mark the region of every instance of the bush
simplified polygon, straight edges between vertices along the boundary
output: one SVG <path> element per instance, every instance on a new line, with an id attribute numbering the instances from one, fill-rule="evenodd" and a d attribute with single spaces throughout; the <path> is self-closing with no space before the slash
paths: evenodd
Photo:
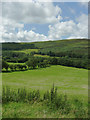
<path id="1" fill-rule="evenodd" d="M 37 59 L 34 57 L 33 57 L 29 59 L 26 63 L 29 68 L 31 68 L 35 69 L 37 67 L 38 63 Z"/>
<path id="2" fill-rule="evenodd" d="M 6 70 L 7 71 L 8 71 L 9 65 L 6 61 L 2 60 L 2 69 L 5 68 Z"/>

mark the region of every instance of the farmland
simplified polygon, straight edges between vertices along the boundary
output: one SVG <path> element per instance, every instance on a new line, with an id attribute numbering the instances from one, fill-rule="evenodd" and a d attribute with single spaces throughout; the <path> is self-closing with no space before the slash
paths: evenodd
<path id="1" fill-rule="evenodd" d="M 53 84 L 57 87 L 58 91 L 58 94 L 66 94 L 70 100 L 71 101 L 72 101 L 76 98 L 83 102 L 84 107 L 87 111 L 88 93 L 88 71 L 83 69 L 74 68 L 61 66 L 50 66 L 52 67 L 26 71 L 15 72 L 9 73 L 4 73 L 2 74 L 3 82 L 3 86 L 8 86 L 12 89 L 16 90 L 19 88 L 24 88 L 28 90 L 26 91 L 33 90 L 38 90 L 39 88 L 41 96 L 43 95 L 45 91 L 50 90 Z M 61 112 L 55 110 L 55 114 L 54 111 L 50 111 L 48 107 L 44 106 L 42 106 L 42 103 L 36 103 L 32 105 L 24 103 L 16 103 L 10 102 L 12 103 L 4 104 L 3 107 L 3 117 L 15 117 L 15 112 L 17 117 L 21 117 L 25 118 L 32 117 L 58 117 L 65 118 L 69 117 L 70 114 L 66 115 L 67 114 L 61 115 L 59 113 Z M 74 114 L 71 113 L 71 117 L 75 117 Z M 22 107 L 26 108 L 22 111 Z M 42 112 L 46 110 L 46 113 Z M 21 112 L 19 116 L 19 114 L 20 110 Z M 25 112 L 25 114 L 22 113 Z M 29 109 L 28 111 L 26 110 Z M 9 111 L 8 109 L 9 107 Z M 33 112 L 32 110 L 33 108 Z M 12 112 L 13 110 L 13 114 Z M 58 113 L 58 116 L 57 114 Z M 39 115 L 41 116 L 38 116 Z"/>
<path id="2" fill-rule="evenodd" d="M 2 63 L 4 64 L 2 70 L 2 83 L 3 87 L 8 88 L 6 92 L 6 96 L 3 95 L 3 118 L 14 118 L 18 117 L 25 118 L 39 118 L 37 117 L 46 118 L 76 118 L 81 117 L 85 118 L 88 117 L 88 63 L 88 40 L 86 39 L 77 40 L 73 39 L 74 40 L 52 41 L 45 42 L 23 43 L 3 43 L 2 46 L 3 51 L 2 56 L 4 62 Z M 36 91 L 36 97 L 40 94 L 39 98 L 33 98 L 30 103 L 29 99 L 28 92 L 31 91 L 30 95 L 35 93 L 34 92 Z M 18 99 L 19 91 L 17 94 L 17 92 L 20 88 L 24 96 L 25 91 L 27 91 L 25 94 L 28 94 L 22 98 Z M 52 99 L 52 89 L 51 89 L 54 84 L 56 90 L 57 87 L 57 95 L 55 91 L 54 91 L 55 93 L 53 97 L 53 102 Z M 44 93 L 48 91 L 48 95 Z M 59 96 L 59 95 L 63 95 L 63 98 Z M 64 96 L 65 94 L 67 97 L 67 100 Z M 38 89 L 40 93 L 38 95 Z M 12 96 L 9 99 L 8 96 Z M 61 101 L 62 104 L 60 104 L 60 99 Z M 23 91 L 24 88 L 26 90 L 24 91 Z M 66 99 L 66 103 L 64 103 L 65 101 Z M 24 66 L 25 68 L 22 67 Z M 21 109 L 24 108 L 23 110 Z M 58 109 L 53 109 L 56 108 Z"/>
<path id="3" fill-rule="evenodd" d="M 48 90 L 52 87 L 53 83 L 58 87 L 59 91 L 70 94 L 71 96 L 72 94 L 79 95 L 77 94 L 82 95 L 82 94 L 87 97 L 88 80 L 88 72 L 87 70 L 74 68 L 61 66 L 50 66 L 52 67 L 38 69 L 34 70 L 24 71 L 8 73 L 3 73 L 2 77 L 3 79 L 3 85 L 12 87 L 13 88 L 22 87 L 26 87 L 28 89 L 40 89 L 42 92 Z"/>
<path id="4" fill-rule="evenodd" d="M 59 62 L 53 64 L 58 65 L 56 64 L 61 65 L 69 66 L 73 67 L 84 68 L 88 69 L 89 68 L 88 63 L 88 57 L 89 59 L 88 50 L 88 39 L 73 39 L 71 40 L 65 40 L 61 41 L 63 40 L 53 41 L 42 42 L 26 43 L 4 43 L 2 44 L 2 48 L 3 52 L 2 50 L 3 60 L 4 60 L 8 62 L 15 62 L 13 63 L 17 62 L 22 63 L 28 61 L 28 57 L 29 59 L 31 56 L 47 58 L 49 59 L 49 57 L 53 57 L 57 58 L 57 61 L 59 61 Z M 61 59 L 58 60 L 58 57 L 59 58 Z M 64 64 L 63 62 L 64 60 Z"/>

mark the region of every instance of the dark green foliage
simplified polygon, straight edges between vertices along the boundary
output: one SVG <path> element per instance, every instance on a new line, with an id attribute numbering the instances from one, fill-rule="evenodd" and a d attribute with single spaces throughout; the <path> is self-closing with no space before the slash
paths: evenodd
<path id="1" fill-rule="evenodd" d="M 88 57 L 88 41 L 90 40 L 86 39 L 74 39 L 70 40 L 61 40 L 55 41 L 43 42 L 39 42 L 35 43 L 35 46 L 42 49 L 39 50 L 39 54 L 46 54 L 50 56 L 63 57 L 67 56 L 71 58 L 79 58 Z"/>
<path id="2" fill-rule="evenodd" d="M 9 64 L 5 61 L 3 59 L 2 66 L 2 72 L 3 72 L 5 67 L 6 70 L 7 72 L 9 68 L 9 71 L 13 71 L 12 72 L 19 70 L 17 71 L 23 70 L 27 70 L 27 65 L 25 64 L 18 64 L 20 63 L 16 64 Z"/>
<path id="3" fill-rule="evenodd" d="M 38 63 L 37 59 L 35 57 L 31 57 L 26 63 L 29 68 L 31 68 L 35 69 L 37 67 Z"/>
<path id="4" fill-rule="evenodd" d="M 2 51 L 2 54 L 3 58 L 2 56 L 3 60 L 4 60 L 8 62 L 20 63 L 24 63 L 24 62 L 28 61 L 28 57 L 30 57 L 30 55 L 23 53 L 19 53 L 11 51 Z"/>
<path id="5" fill-rule="evenodd" d="M 43 99 L 43 100 L 47 101 L 44 103 L 48 104 L 46 105 L 51 107 L 49 108 L 56 109 L 61 109 L 65 112 L 64 113 L 68 114 L 70 112 L 71 108 L 71 106 L 68 99 L 67 100 L 67 95 L 58 95 L 57 92 L 57 88 L 54 87 L 54 84 L 53 87 L 52 87 L 50 92 L 48 91 L 44 94 Z"/>
<path id="6" fill-rule="evenodd" d="M 9 68 L 12 70 L 10 71 L 14 71 L 14 65 L 12 64 L 10 66 L 9 64 Z M 15 68 L 16 70 L 16 67 Z"/>
<path id="7" fill-rule="evenodd" d="M 39 62 L 38 65 L 38 67 L 43 68 L 51 66 L 49 65 L 49 61 L 47 60 L 43 60 L 43 62 Z"/>
<path id="8" fill-rule="evenodd" d="M 33 91 L 29 92 L 27 96 L 27 100 L 30 102 L 33 101 L 33 102 L 41 100 L 40 99 L 40 93 L 38 89 L 37 91 Z"/>
<path id="9" fill-rule="evenodd" d="M 16 50 L 29 49 L 36 49 L 38 47 L 35 47 L 35 45 L 31 43 L 21 43 L 23 44 L 19 43 L 2 43 L 2 50 Z"/>
<path id="10" fill-rule="evenodd" d="M 59 64 L 58 63 L 58 59 L 54 57 L 55 58 L 53 58 L 50 60 L 50 64 L 55 65 Z"/>
<path id="11" fill-rule="evenodd" d="M 8 70 L 9 65 L 6 61 L 2 60 L 2 69 L 5 68 L 6 70 L 7 72 Z"/>
<path id="12" fill-rule="evenodd" d="M 37 66 L 42 68 L 48 66 L 50 64 L 53 65 L 61 65 L 74 67 L 81 68 L 90 69 L 90 64 L 88 58 L 90 58 L 88 54 L 88 39 L 72 39 L 74 40 L 69 40 L 55 41 L 41 42 L 37 42 L 30 44 L 32 43 L 3 43 L 2 46 L 3 51 L 2 52 L 3 60 L 7 61 L 5 62 L 23 63 L 27 62 L 27 63 L 27 65 L 31 68 L 36 68 Z M 16 49 L 17 51 L 23 49 L 29 49 L 32 48 L 38 48 L 38 52 L 33 52 L 29 54 L 22 53 L 12 51 Z M 46 58 L 36 57 L 37 61 L 36 64 L 37 64 L 36 66 L 34 60 L 28 60 L 30 59 L 35 55 L 33 54 L 48 55 L 50 56 L 50 58 Z M 46 63 L 45 64 L 44 60 L 47 60 L 49 64 Z M 11 51 L 9 50 L 13 50 Z M 26 61 L 30 61 L 28 62 Z M 5 51 L 6 50 L 8 51 Z"/>

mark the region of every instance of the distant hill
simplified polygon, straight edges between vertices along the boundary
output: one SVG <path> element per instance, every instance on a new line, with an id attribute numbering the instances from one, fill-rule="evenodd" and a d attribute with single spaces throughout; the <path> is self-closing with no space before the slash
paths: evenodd
<path id="1" fill-rule="evenodd" d="M 78 56 L 79 54 L 79 57 L 88 56 L 88 39 L 69 39 L 71 40 L 66 40 L 50 41 L 37 42 L 27 43 L 2 43 L 2 50 L 15 50 L 30 49 L 39 49 L 37 53 L 35 54 L 45 54 L 55 56 L 53 55 L 60 57 L 65 55 L 66 57 L 66 53 L 68 55 L 73 54 L 73 56 L 76 55 Z"/>
<path id="2" fill-rule="evenodd" d="M 10 62 L 26 62 L 30 57 L 30 55 L 38 57 L 54 57 L 52 58 L 56 57 L 57 58 L 53 60 L 56 60 L 55 63 L 56 64 L 71 66 L 73 66 L 81 68 L 89 68 L 88 61 L 89 61 L 88 58 L 90 59 L 88 50 L 89 46 L 89 40 L 87 39 L 69 39 L 71 40 L 66 40 L 50 41 L 37 42 L 27 43 L 2 43 L 2 57 L 5 61 Z M 59 63 L 56 62 L 59 61 Z"/>
<path id="3" fill-rule="evenodd" d="M 65 53 L 66 52 L 79 54 L 84 55 L 88 55 L 88 39 L 72 39 L 70 40 L 61 40 L 55 41 L 41 42 L 34 43 L 35 46 L 40 49 L 39 52 L 47 54 L 47 53 L 51 51 L 51 52 L 60 53 Z"/>

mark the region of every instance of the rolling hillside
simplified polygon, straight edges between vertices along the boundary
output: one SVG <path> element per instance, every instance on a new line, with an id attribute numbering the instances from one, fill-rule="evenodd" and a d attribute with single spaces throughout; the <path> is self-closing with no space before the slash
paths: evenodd
<path id="1" fill-rule="evenodd" d="M 85 52 L 86 53 L 88 49 L 88 39 L 73 39 L 69 40 L 65 40 L 51 41 L 41 42 L 27 43 L 2 43 L 2 50 L 15 50 L 30 49 L 41 49 L 39 50 L 44 52 L 45 50 L 48 51 L 54 51 L 52 52 L 56 51 L 54 52 L 66 51 L 70 51 L 75 50 L 76 52 L 79 51 L 84 50 L 81 52 Z"/>
<path id="2" fill-rule="evenodd" d="M 36 42 L 30 43 L 2 43 L 2 48 L 3 52 L 2 53 L 3 59 L 7 61 L 7 62 L 11 62 L 15 61 L 16 57 L 18 56 L 19 61 L 22 61 L 19 59 L 23 57 L 24 56 L 26 57 L 22 58 L 28 60 L 28 59 L 30 56 L 28 55 L 33 55 L 37 57 L 55 57 L 64 58 L 65 61 L 66 57 L 69 61 L 69 62 L 74 61 L 73 65 L 69 65 L 74 67 L 75 66 L 79 67 L 80 66 L 78 65 L 74 65 L 78 63 L 79 64 L 81 63 L 83 65 L 80 65 L 81 68 L 89 68 L 88 65 L 88 57 L 89 59 L 88 50 L 88 39 L 73 39 L 69 40 L 65 40 L 51 41 Z M 23 60 L 22 62 L 27 62 Z M 62 65 L 64 64 L 59 63 Z"/>

